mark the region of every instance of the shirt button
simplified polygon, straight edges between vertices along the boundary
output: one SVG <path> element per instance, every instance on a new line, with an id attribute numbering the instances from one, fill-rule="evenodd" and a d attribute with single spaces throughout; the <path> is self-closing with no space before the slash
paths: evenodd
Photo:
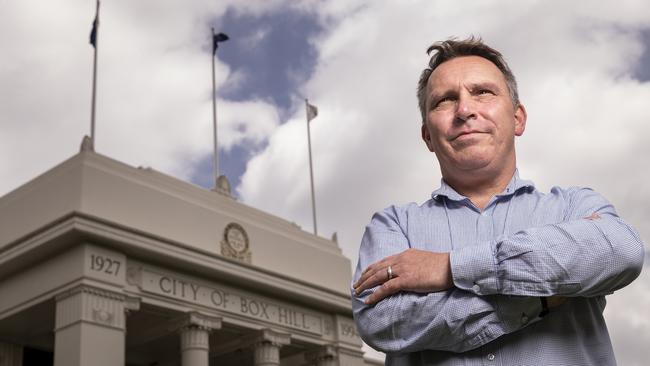
<path id="1" fill-rule="evenodd" d="M 480 291 L 480 286 L 477 284 L 476 284 L 472 286 L 472 290 L 476 293 L 479 293 Z"/>
<path id="2" fill-rule="evenodd" d="M 491 353 L 487 355 L 487 359 L 490 361 L 493 361 L 495 359 L 495 355 Z"/>
<path id="3" fill-rule="evenodd" d="M 529 318 L 525 315 L 523 315 L 521 319 L 522 324 L 527 324 L 529 320 Z"/>

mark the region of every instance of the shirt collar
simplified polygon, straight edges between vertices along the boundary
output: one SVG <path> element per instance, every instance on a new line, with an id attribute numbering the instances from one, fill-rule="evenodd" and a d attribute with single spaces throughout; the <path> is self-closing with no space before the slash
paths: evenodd
<path id="1" fill-rule="evenodd" d="M 505 189 L 502 193 L 496 196 L 499 197 L 509 196 L 514 194 L 521 189 L 528 188 L 532 191 L 535 187 L 533 182 L 528 180 L 522 179 L 519 176 L 518 169 L 516 169 L 509 183 Z M 433 191 L 432 196 L 433 199 L 437 199 L 439 195 L 446 197 L 451 200 L 457 201 L 461 201 L 468 198 L 458 193 L 441 178 L 441 186 L 437 190 Z"/>

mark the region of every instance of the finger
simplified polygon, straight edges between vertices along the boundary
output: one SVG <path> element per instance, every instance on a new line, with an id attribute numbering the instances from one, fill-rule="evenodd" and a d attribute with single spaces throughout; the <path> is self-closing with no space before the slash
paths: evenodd
<path id="1" fill-rule="evenodd" d="M 366 281 L 366 280 L 387 267 L 389 259 L 394 256 L 390 256 L 385 258 L 370 265 L 363 271 L 361 276 L 354 285 L 355 288 L 359 287 L 360 284 Z"/>
<path id="2" fill-rule="evenodd" d="M 367 289 L 372 288 L 388 281 L 389 281 L 387 269 L 389 267 L 386 267 L 381 270 L 377 270 L 373 275 L 367 278 L 354 289 L 357 295 L 363 291 Z"/>
<path id="3" fill-rule="evenodd" d="M 379 287 L 363 302 L 368 305 L 373 305 L 377 303 L 385 298 L 394 294 L 401 290 L 401 281 L 397 278 L 385 282 Z"/>
<path id="4" fill-rule="evenodd" d="M 373 276 L 376 270 L 375 268 L 376 264 L 374 264 L 366 268 L 359 279 L 358 279 L 354 285 L 355 290 L 363 283 L 368 280 L 371 276 Z"/>
<path id="5" fill-rule="evenodd" d="M 357 287 L 362 283 L 369 277 L 373 275 L 376 270 L 376 269 L 381 261 L 379 261 L 370 265 L 362 272 L 360 277 L 357 281 L 354 286 Z"/>

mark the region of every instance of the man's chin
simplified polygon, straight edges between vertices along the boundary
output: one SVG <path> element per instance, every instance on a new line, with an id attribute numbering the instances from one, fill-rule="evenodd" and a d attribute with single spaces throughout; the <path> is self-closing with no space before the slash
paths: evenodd
<path id="1" fill-rule="evenodd" d="M 462 157 L 456 160 L 452 165 L 456 167 L 458 170 L 471 172 L 472 171 L 479 171 L 484 169 L 488 167 L 492 161 L 486 154 L 470 154 Z"/>
<path id="2" fill-rule="evenodd" d="M 489 166 L 489 163 L 485 162 L 472 162 L 474 163 L 460 164 L 457 169 L 463 171 L 468 172 L 478 172 L 483 170 Z"/>

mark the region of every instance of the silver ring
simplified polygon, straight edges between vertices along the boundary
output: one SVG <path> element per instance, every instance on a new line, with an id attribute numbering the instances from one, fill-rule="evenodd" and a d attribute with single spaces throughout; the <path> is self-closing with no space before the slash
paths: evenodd
<path id="1" fill-rule="evenodd" d="M 392 267 L 389 265 L 387 268 L 388 280 L 391 280 L 393 278 L 393 274 Z"/>

